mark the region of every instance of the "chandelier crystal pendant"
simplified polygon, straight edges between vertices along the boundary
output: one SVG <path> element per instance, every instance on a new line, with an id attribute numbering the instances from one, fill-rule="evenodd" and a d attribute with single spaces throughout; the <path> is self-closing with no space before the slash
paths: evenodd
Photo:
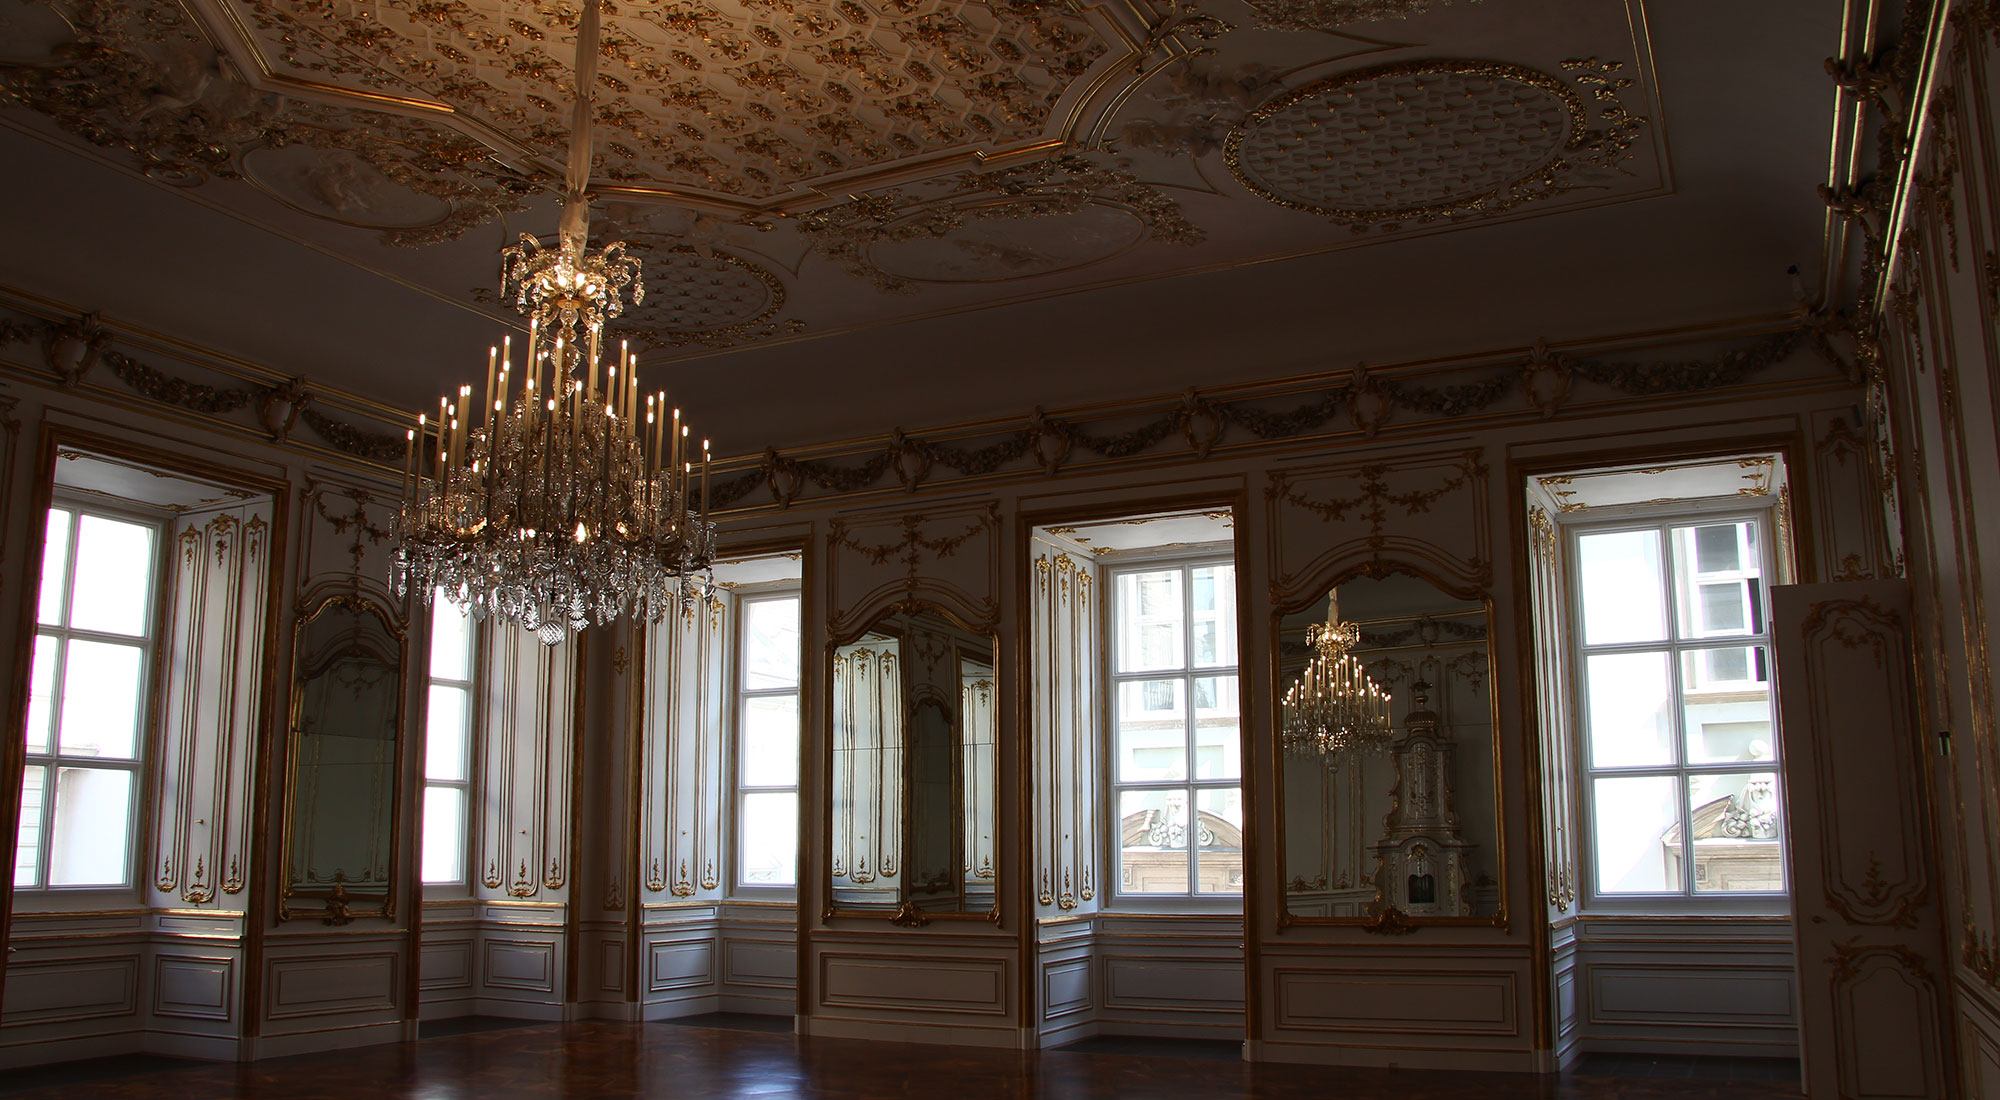
<path id="1" fill-rule="evenodd" d="M 437 589 L 478 618 L 490 614 L 534 632 L 546 644 L 625 614 L 652 623 L 710 586 L 716 534 L 708 515 L 709 442 L 702 439 L 698 490 L 689 428 L 661 392 L 641 395 L 634 356 L 621 341 L 615 363 L 604 361 L 604 324 L 622 313 L 627 289 L 635 306 L 644 299 L 641 265 L 621 241 L 592 252 L 587 246 L 591 92 L 599 53 L 599 4 L 585 3 L 577 38 L 577 87 L 558 244 L 548 249 L 526 233 L 502 254 L 502 288 L 529 321 L 526 353 L 517 368 L 511 337 L 489 352 L 485 386 L 476 402 L 469 384 L 440 400 L 435 425 L 425 413 L 408 435 L 392 582 L 398 597 L 415 587 L 427 604 Z"/>
<path id="2" fill-rule="evenodd" d="M 1282 699 L 1280 738 L 1284 751 L 1320 760 L 1332 768 L 1345 756 L 1360 750 L 1378 750 L 1386 746 L 1394 733 L 1390 712 L 1393 697 L 1368 675 L 1361 661 L 1350 652 L 1360 642 L 1359 626 L 1339 620 L 1337 591 L 1329 593 L 1327 622 L 1310 626 L 1307 641 L 1312 653 L 1306 667 L 1286 691 Z"/>

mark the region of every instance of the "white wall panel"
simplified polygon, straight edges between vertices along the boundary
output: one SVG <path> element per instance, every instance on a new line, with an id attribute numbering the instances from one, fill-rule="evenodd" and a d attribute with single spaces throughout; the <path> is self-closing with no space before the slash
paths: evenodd
<path id="1" fill-rule="evenodd" d="M 209 1020 L 228 1020 L 232 1016 L 234 996 L 234 959 L 222 956 L 196 956 L 176 954 L 162 954 L 155 957 L 153 1015 Z"/>
<path id="2" fill-rule="evenodd" d="M 875 1010 L 911 1010 L 1003 1018 L 1008 1012 L 1004 981 L 1008 967 L 1005 959 L 968 957 L 960 955 L 879 955 L 826 952 L 819 957 L 820 1005 Z"/>
<path id="3" fill-rule="evenodd" d="M 316 1016 L 387 1011 L 398 1008 L 399 973 L 403 958 L 395 953 L 341 954 L 330 951 L 302 957 L 289 956 L 267 959 L 269 998 L 265 1019 L 280 1020 Z"/>

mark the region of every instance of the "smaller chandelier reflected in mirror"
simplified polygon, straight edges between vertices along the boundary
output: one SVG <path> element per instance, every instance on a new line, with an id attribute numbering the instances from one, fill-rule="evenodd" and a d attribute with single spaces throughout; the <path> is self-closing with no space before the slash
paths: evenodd
<path id="1" fill-rule="evenodd" d="M 1351 653 L 1361 639 L 1358 625 L 1339 621 L 1338 590 L 1329 592 L 1327 622 L 1310 626 L 1307 637 L 1310 656 L 1307 665 L 1286 690 L 1282 700 L 1281 745 L 1289 753 L 1320 759 L 1329 767 L 1337 766 L 1343 757 L 1360 750 L 1381 750 L 1394 735 L 1390 712 L 1393 697 L 1368 675 L 1361 661 Z"/>
<path id="2" fill-rule="evenodd" d="M 517 368 L 511 337 L 490 352 L 484 387 L 476 401 L 469 385 L 440 400 L 435 425 L 426 413 L 408 434 L 392 581 L 399 597 L 414 587 L 427 603 L 437 590 L 478 618 L 488 615 L 521 625 L 552 646 L 571 633 L 627 614 L 653 623 L 706 588 L 715 545 L 707 504 L 709 443 L 702 439 L 698 492 L 692 439 L 664 393 L 641 394 L 634 357 L 621 343 L 615 362 L 606 361 L 603 325 L 645 296 L 639 261 L 619 242 L 594 251 L 587 248 L 591 94 L 599 51 L 599 4 L 583 4 L 577 39 L 576 97 L 558 243 L 547 249 L 528 234 L 502 253 L 503 288 L 529 322 L 526 352 Z"/>

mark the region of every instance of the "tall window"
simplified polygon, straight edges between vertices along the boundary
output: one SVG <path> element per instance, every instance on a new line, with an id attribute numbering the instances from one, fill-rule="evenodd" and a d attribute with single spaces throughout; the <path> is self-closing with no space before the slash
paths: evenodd
<path id="1" fill-rule="evenodd" d="M 1770 575 L 1771 541 L 1765 516 L 1754 514 L 1578 526 L 1568 535 L 1575 565 L 1574 628 L 1580 694 L 1591 891 L 1599 898 L 1779 894 L 1786 889 L 1781 841 L 1780 780 L 1770 678 L 1766 577 Z"/>
<path id="2" fill-rule="evenodd" d="M 427 884 L 458 884 L 466 881 L 467 818 L 470 782 L 474 688 L 473 677 L 473 630 L 468 614 L 439 591 L 434 593 L 428 685 L 421 864 L 422 881 Z"/>
<path id="3" fill-rule="evenodd" d="M 801 649 L 799 595 L 745 596 L 738 601 L 739 641 L 736 711 L 736 795 L 737 885 L 745 887 L 793 887 L 796 880 L 800 733 L 799 692 Z"/>
<path id="4" fill-rule="evenodd" d="M 1127 896 L 1241 895 L 1243 885 L 1241 768 L 1234 566 L 1225 560 L 1112 570 L 1112 804 L 1118 808 L 1119 894 Z"/>
<path id="5" fill-rule="evenodd" d="M 21 817 L 16 852 L 16 888 L 125 887 L 133 884 L 135 814 L 156 638 L 156 526 L 81 508 L 59 507 L 49 512 L 32 668 Z"/>

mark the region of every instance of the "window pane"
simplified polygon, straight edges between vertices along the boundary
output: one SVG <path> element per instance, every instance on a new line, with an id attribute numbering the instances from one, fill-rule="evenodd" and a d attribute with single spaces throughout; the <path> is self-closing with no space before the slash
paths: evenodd
<path id="1" fill-rule="evenodd" d="M 1616 532 L 1583 535 L 1577 539 L 1584 638 L 1586 646 L 1663 640 L 1666 636 L 1665 603 L 1660 535 L 1657 530 Z"/>
<path id="2" fill-rule="evenodd" d="M 442 588 L 433 594 L 430 669 L 431 679 L 470 680 L 471 626 L 469 612 L 446 597 Z"/>
<path id="3" fill-rule="evenodd" d="M 1692 529 L 1695 557 L 1694 570 L 1699 573 L 1712 573 L 1738 570 L 1744 567 L 1740 553 L 1738 534 L 1743 525 L 1705 525 Z"/>
<path id="4" fill-rule="evenodd" d="M 1751 618 L 1749 612 L 1750 591 L 1747 581 L 1725 581 L 1697 585 L 1695 593 L 1697 601 L 1694 619 L 1685 634 L 1698 637 L 1745 633 L 1750 630 Z"/>
<path id="5" fill-rule="evenodd" d="M 1198 892 L 1204 894 L 1242 894 L 1244 878 L 1244 860 L 1242 840 L 1242 803 L 1240 789 L 1197 790 L 1198 824 L 1196 838 L 1198 847 L 1197 864 Z"/>
<path id="6" fill-rule="evenodd" d="M 742 718 L 741 765 L 741 784 L 747 786 L 793 786 L 797 784 L 800 727 L 797 696 L 788 695 L 745 698 Z"/>
<path id="7" fill-rule="evenodd" d="M 1687 760 L 1691 763 L 1771 762 L 1776 742 L 1765 647 L 1755 646 L 1686 651 L 1682 655 L 1683 696 Z"/>
<path id="8" fill-rule="evenodd" d="M 130 863 L 129 824 L 134 775 L 127 770 L 63 767 L 58 772 L 51 842 L 50 884 L 56 886 L 119 886 L 127 883 Z"/>
<path id="9" fill-rule="evenodd" d="M 738 881 L 751 885 L 789 886 L 795 884 L 797 856 L 797 795 L 792 792 L 759 792 L 744 794 L 742 801 L 742 818 L 739 829 L 741 860 Z"/>
<path id="10" fill-rule="evenodd" d="M 1235 666 L 1237 658 L 1235 599 L 1235 572 L 1233 564 L 1195 568 L 1191 572 L 1191 595 L 1194 604 L 1191 632 L 1194 651 L 1193 660 L 1196 667 Z"/>
<path id="11" fill-rule="evenodd" d="M 1690 776 L 1689 805 L 1694 841 L 1694 889 L 1696 893 L 1782 892 L 1785 888 L 1778 783 L 1774 772 Z"/>
<path id="12" fill-rule="evenodd" d="M 14 884 L 18 887 L 39 886 L 39 869 L 42 835 L 43 809 L 45 805 L 46 768 L 39 766 L 30 766 L 25 769 L 22 788 L 21 811 L 17 840 Z"/>
<path id="13" fill-rule="evenodd" d="M 795 688 L 799 683 L 801 646 L 799 629 L 800 601 L 796 598 L 752 601 L 745 603 L 743 616 L 745 637 L 743 687 L 747 690 L 759 690 Z"/>
<path id="14" fill-rule="evenodd" d="M 1590 655 L 1585 661 L 1590 765 L 1595 768 L 1670 765 L 1674 763 L 1671 685 L 1666 651 Z"/>
<path id="15" fill-rule="evenodd" d="M 1679 782 L 1674 776 L 1597 778 L 1593 790 L 1595 872 L 1599 893 L 1679 893 L 1681 889 L 1681 864 Z"/>
<path id="16" fill-rule="evenodd" d="M 31 674 L 31 691 L 26 733 L 26 751 L 33 753 L 45 753 L 49 751 L 50 739 L 50 725 L 53 713 L 57 659 L 61 646 L 60 640 L 52 637 L 36 636 Z"/>
<path id="17" fill-rule="evenodd" d="M 1197 677 L 1194 681 L 1195 743 L 1196 778 L 1206 780 L 1239 778 L 1241 773 L 1241 748 L 1238 712 L 1238 677 L 1232 676 Z"/>
<path id="18" fill-rule="evenodd" d="M 468 779 L 467 718 L 468 690 L 460 687 L 432 684 L 429 689 L 425 731 L 426 735 L 425 779 L 435 781 L 464 781 Z"/>
<path id="19" fill-rule="evenodd" d="M 72 516 L 67 510 L 53 509 L 49 512 L 38 611 L 38 622 L 45 625 L 60 625 L 62 621 L 62 595 L 66 577 Z"/>
<path id="20" fill-rule="evenodd" d="M 1133 782 L 1187 779 L 1186 680 L 1123 681 L 1117 685 L 1117 782 Z"/>
<path id="21" fill-rule="evenodd" d="M 1184 789 L 1126 791 L 1120 792 L 1120 892 L 1126 894 L 1187 894 L 1189 889 L 1188 830 L 1189 792 Z"/>
<path id="22" fill-rule="evenodd" d="M 147 526 L 87 514 L 80 517 L 75 577 L 72 585 L 69 624 L 76 628 L 137 637 L 145 635 L 150 611 L 154 530 Z"/>
<path id="23" fill-rule="evenodd" d="M 1116 574 L 1116 665 L 1119 672 L 1167 670 L 1184 668 L 1182 571 L 1176 569 Z"/>
<path id="24" fill-rule="evenodd" d="M 423 822 L 421 857 L 421 874 L 423 883 L 456 883 L 464 880 L 465 818 L 465 791 L 447 786 L 425 786 L 423 798 Z"/>
<path id="25" fill-rule="evenodd" d="M 137 646 L 74 640 L 68 641 L 64 671 L 58 744 L 63 754 L 132 760 L 137 754 L 138 719 L 142 688 L 143 650 Z"/>

